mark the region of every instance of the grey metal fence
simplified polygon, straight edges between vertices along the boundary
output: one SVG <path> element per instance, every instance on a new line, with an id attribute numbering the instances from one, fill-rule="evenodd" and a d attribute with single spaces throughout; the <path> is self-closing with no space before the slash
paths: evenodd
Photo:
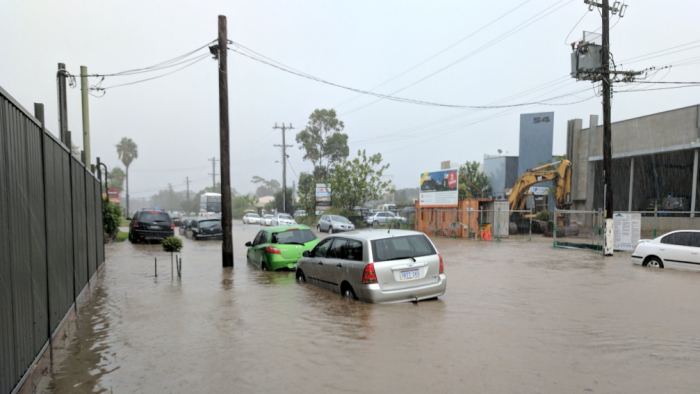
<path id="1" fill-rule="evenodd" d="M 552 220 L 553 228 L 553 246 L 561 248 L 584 249 L 588 249 L 598 251 L 602 251 L 603 245 L 603 224 L 604 222 L 602 210 L 594 211 L 560 210 L 555 209 Z"/>
<path id="2" fill-rule="evenodd" d="M 100 182 L 91 171 L 72 155 L 70 150 L 47 131 L 40 122 L 0 87 L 0 219 L 0 320 L 0 393 L 10 393 L 21 384 L 35 360 L 49 345 L 50 339 L 82 290 L 104 261 Z"/>

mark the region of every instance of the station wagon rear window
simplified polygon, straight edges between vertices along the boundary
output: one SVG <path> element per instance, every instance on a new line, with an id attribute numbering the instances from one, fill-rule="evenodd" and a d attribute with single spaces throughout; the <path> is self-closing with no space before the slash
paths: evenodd
<path id="1" fill-rule="evenodd" d="M 167 213 L 155 212 L 141 212 L 138 217 L 138 221 L 154 223 L 159 222 L 171 223 L 171 218 Z"/>
<path id="2" fill-rule="evenodd" d="M 300 229 L 298 230 L 290 230 L 274 233 L 272 235 L 272 239 L 271 243 L 276 244 L 304 244 L 310 241 L 317 239 L 316 235 L 312 231 L 308 229 Z"/>
<path id="3" fill-rule="evenodd" d="M 432 255 L 437 253 L 428 239 L 423 235 L 410 235 L 412 236 L 396 237 L 376 240 L 372 241 L 372 249 L 373 257 L 375 262 L 387 261 L 413 257 L 418 257 Z"/>

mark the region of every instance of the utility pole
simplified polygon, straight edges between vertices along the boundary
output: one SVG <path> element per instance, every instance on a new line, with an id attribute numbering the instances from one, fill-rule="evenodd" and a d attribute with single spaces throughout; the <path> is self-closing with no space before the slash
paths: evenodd
<path id="1" fill-rule="evenodd" d="M 90 133 L 89 118 L 89 111 L 88 92 L 89 88 L 88 85 L 87 66 L 80 66 L 81 86 L 82 110 L 83 138 L 83 148 L 85 152 L 86 165 L 91 163 Z"/>
<path id="2" fill-rule="evenodd" d="M 286 145 L 285 132 L 289 129 L 294 129 L 291 123 L 288 127 L 283 123 L 280 128 L 276 123 L 273 129 L 282 129 L 282 145 L 274 145 L 274 146 L 279 147 L 281 146 L 282 150 L 283 175 L 283 211 L 287 214 L 286 195 L 286 157 L 287 159 L 286 150 L 287 147 L 292 147 L 292 145 Z"/>
<path id="3" fill-rule="evenodd" d="M 186 181 L 185 182 L 187 185 L 187 204 L 188 210 L 189 212 L 190 202 L 189 188 L 190 180 L 189 182 L 189 177 L 186 177 Z"/>
<path id="4" fill-rule="evenodd" d="M 572 58 L 572 65 L 575 70 L 572 74 L 579 80 L 589 80 L 602 83 L 603 107 L 603 157 L 605 234 L 603 251 L 605 256 L 612 256 L 614 244 L 613 217 L 613 192 L 611 130 L 611 109 L 612 83 L 617 80 L 619 75 L 623 76 L 622 81 L 627 82 L 633 81 L 635 76 L 641 74 L 641 72 L 614 70 L 611 74 L 610 65 L 610 50 L 609 27 L 610 13 L 617 15 L 622 18 L 627 5 L 620 6 L 620 2 L 616 0 L 611 8 L 608 0 L 602 0 L 601 4 L 594 0 L 584 0 L 584 3 L 589 5 L 590 12 L 596 7 L 601 9 L 602 23 L 602 45 L 598 47 L 594 43 L 581 41 L 578 47 L 574 48 L 575 43 L 571 44 L 575 54 Z M 591 54 L 588 59 L 595 59 L 596 49 L 600 47 L 600 67 L 591 70 L 579 63 L 583 58 L 580 54 Z M 591 124 L 591 133 L 594 130 Z"/>
<path id="5" fill-rule="evenodd" d="M 169 182 L 168 187 L 169 185 L 169 203 L 170 211 L 173 211 L 173 206 L 172 199 L 173 191 L 172 186 Z"/>
<path id="6" fill-rule="evenodd" d="M 58 63 L 57 82 L 58 95 L 59 129 L 59 140 L 66 145 L 70 151 L 73 147 L 68 145 L 68 140 L 67 136 L 68 128 L 67 110 L 66 87 L 66 77 L 67 73 L 64 63 Z"/>
<path id="7" fill-rule="evenodd" d="M 227 33 L 227 21 L 225 16 L 219 14 L 218 19 L 218 56 L 219 102 L 220 124 L 220 162 L 221 168 L 220 172 L 221 182 L 222 208 L 222 219 L 221 221 L 223 233 L 222 263 L 223 267 L 233 267 L 234 263 L 233 258 L 232 222 L 231 193 L 229 139 L 229 119 L 228 88 L 227 59 L 228 44 Z"/>
<path id="8" fill-rule="evenodd" d="M 213 191 L 214 193 L 216 190 L 216 180 L 215 182 L 216 176 L 216 162 L 219 161 L 220 163 L 220 160 L 218 160 L 214 157 L 213 157 L 210 159 L 207 160 L 212 162 L 212 173 L 209 173 L 209 175 L 213 175 L 212 176 L 213 185 L 212 183 Z"/>

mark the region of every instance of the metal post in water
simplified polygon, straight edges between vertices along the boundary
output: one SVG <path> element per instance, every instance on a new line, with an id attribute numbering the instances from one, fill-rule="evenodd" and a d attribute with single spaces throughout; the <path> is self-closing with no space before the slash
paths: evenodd
<path id="1" fill-rule="evenodd" d="M 553 247 L 557 248 L 556 247 L 556 232 L 557 214 L 557 210 L 555 205 L 554 210 L 552 224 L 553 222 Z"/>
<path id="2" fill-rule="evenodd" d="M 657 205 L 655 202 L 654 213 L 654 223 L 653 238 L 655 239 L 657 236 Z"/>
<path id="3" fill-rule="evenodd" d="M 157 277 L 157 257 L 155 257 L 154 260 L 154 265 L 155 277 Z"/>
<path id="4" fill-rule="evenodd" d="M 532 217 L 534 213 L 533 212 L 533 208 L 530 209 L 530 210 L 529 233 L 529 241 L 531 241 L 532 237 Z"/>

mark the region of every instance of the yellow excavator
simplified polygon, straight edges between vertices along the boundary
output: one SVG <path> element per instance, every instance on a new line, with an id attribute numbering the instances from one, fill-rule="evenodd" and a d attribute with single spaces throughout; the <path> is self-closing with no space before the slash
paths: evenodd
<path id="1" fill-rule="evenodd" d="M 562 160 L 557 162 L 540 166 L 527 171 L 516 180 L 509 198 L 510 210 L 525 210 L 529 190 L 531 186 L 552 180 L 556 189 L 555 200 L 557 209 L 568 209 L 571 205 L 571 162 L 567 160 Z M 536 214 L 528 214 L 515 212 L 511 221 L 517 228 L 518 232 L 526 231 L 530 225 L 530 219 L 532 219 L 532 233 L 538 233 L 545 232 L 545 236 L 552 231 L 552 224 L 535 219 Z M 578 227 L 567 222 L 561 214 L 552 219 L 557 221 L 557 233 L 566 236 L 578 236 Z"/>

